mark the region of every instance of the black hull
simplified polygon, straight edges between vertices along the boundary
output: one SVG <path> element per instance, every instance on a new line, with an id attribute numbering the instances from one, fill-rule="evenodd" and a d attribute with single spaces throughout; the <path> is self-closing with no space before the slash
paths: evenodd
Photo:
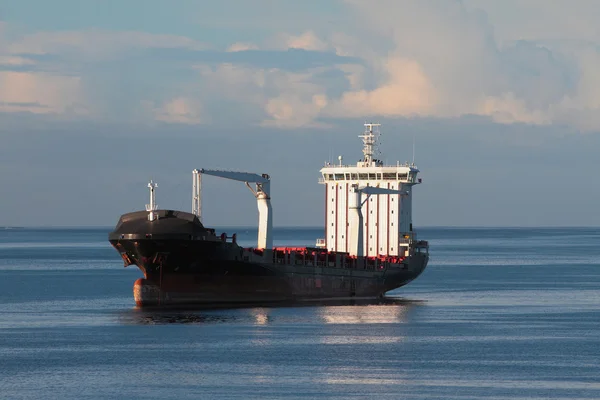
<path id="1" fill-rule="evenodd" d="M 190 224 L 172 229 L 160 220 L 149 223 L 146 217 L 148 213 L 143 213 L 143 218 L 132 218 L 132 223 L 120 223 L 115 231 L 109 235 L 110 242 L 121 254 L 126 265 L 137 265 L 146 277 L 134 283 L 134 298 L 138 306 L 201 304 L 283 303 L 316 300 L 360 298 L 379 298 L 389 291 L 405 285 L 421 274 L 428 262 L 428 253 L 416 253 L 399 263 L 377 263 L 361 258 L 350 264 L 342 261 L 343 253 L 329 253 L 324 261 L 313 255 L 288 255 L 282 259 L 272 250 L 259 251 L 243 248 L 214 235 L 214 231 L 206 230 L 197 219 Z"/>

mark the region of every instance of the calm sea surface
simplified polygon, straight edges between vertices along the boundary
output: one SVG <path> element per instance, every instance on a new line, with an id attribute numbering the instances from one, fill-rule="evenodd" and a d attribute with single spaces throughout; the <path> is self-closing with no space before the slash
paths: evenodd
<path id="1" fill-rule="evenodd" d="M 123 268 L 119 255 L 107 243 L 108 229 L 30 229 L 0 230 L 0 399 L 181 399 L 185 398 L 226 399 L 600 399 L 600 229 L 427 229 L 419 229 L 420 238 L 430 240 L 431 262 L 422 276 L 407 286 L 388 294 L 394 300 L 381 304 L 149 312 L 135 309 L 131 285 L 141 274 L 135 267 Z M 276 245 L 312 245 L 322 234 L 320 229 L 275 229 Z M 255 238 L 255 231 L 237 229 L 238 237 L 249 246 Z"/>

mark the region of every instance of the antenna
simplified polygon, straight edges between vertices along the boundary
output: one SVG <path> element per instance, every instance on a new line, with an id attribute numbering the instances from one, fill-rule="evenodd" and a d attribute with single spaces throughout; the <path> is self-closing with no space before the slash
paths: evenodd
<path id="1" fill-rule="evenodd" d="M 416 164 L 415 163 L 415 135 L 413 132 L 413 148 L 412 165 Z"/>

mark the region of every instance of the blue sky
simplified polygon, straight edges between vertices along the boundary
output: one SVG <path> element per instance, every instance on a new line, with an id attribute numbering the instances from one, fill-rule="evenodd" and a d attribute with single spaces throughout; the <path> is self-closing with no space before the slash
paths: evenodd
<path id="1" fill-rule="evenodd" d="M 596 175 L 600 125 L 600 34 L 595 25 L 600 12 L 595 1 L 489 0 L 332 0 L 312 1 L 256 0 L 200 1 L 26 0 L 0 3 L 0 203 L 4 210 L 0 225 L 112 225 L 121 213 L 141 208 L 147 200 L 145 182 L 151 178 L 159 182 L 158 203 L 165 207 L 190 209 L 191 170 L 198 167 L 249 170 L 273 175 L 275 225 L 322 225 L 323 188 L 316 183 L 322 162 L 341 153 L 348 159 L 360 157 L 359 134 L 366 119 L 382 122 L 384 158 L 390 162 L 411 159 L 413 136 L 424 183 L 415 191 L 415 221 L 417 225 L 525 226 L 600 225 L 600 216 L 595 212 L 600 196 Z M 205 194 L 206 222 L 216 225 L 255 225 L 257 216 L 256 205 L 243 185 L 207 179 Z"/>

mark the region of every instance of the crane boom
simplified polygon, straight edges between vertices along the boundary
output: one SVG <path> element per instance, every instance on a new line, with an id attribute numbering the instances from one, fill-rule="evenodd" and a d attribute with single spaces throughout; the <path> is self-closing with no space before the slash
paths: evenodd
<path id="1" fill-rule="evenodd" d="M 252 183 L 265 183 L 269 182 L 269 176 L 265 174 L 260 175 L 253 173 L 233 171 L 204 169 L 199 169 L 198 172 L 202 174 L 214 176 L 237 181 Z"/>
<path id="2" fill-rule="evenodd" d="M 193 172 L 193 188 L 192 211 L 201 221 L 201 175 L 208 175 L 237 181 L 244 182 L 253 194 L 257 200 L 259 215 L 259 219 L 258 240 L 257 247 L 263 249 L 271 249 L 273 241 L 272 238 L 272 210 L 270 200 L 270 177 L 266 174 L 261 175 L 253 173 L 233 171 L 204 169 L 195 169 Z M 254 190 L 249 183 L 254 183 L 256 187 Z"/>

